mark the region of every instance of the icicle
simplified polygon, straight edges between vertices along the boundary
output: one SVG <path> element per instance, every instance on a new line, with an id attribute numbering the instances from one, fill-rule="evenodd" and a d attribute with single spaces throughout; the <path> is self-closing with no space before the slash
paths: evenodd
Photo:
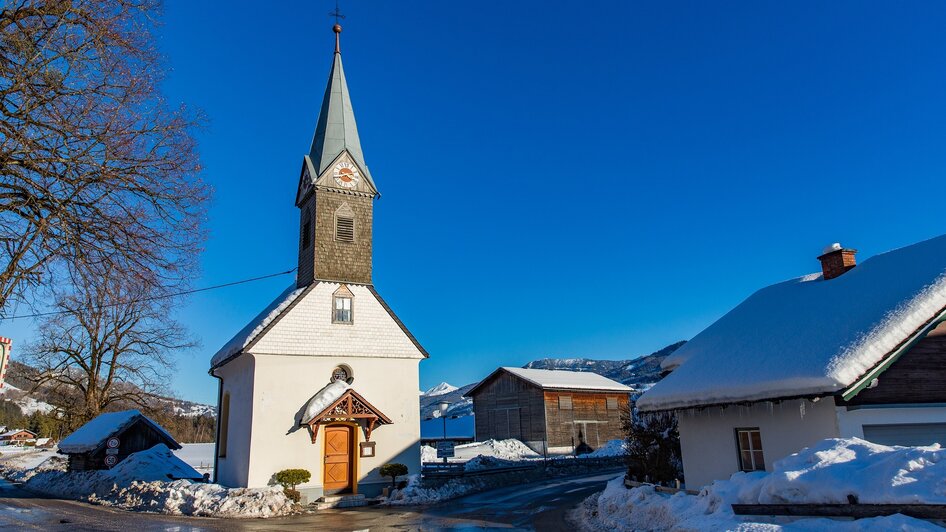
<path id="1" fill-rule="evenodd" d="M 806 408 L 805 403 L 807 402 L 803 399 L 804 400 L 800 400 L 800 416 L 802 420 L 804 419 L 806 412 Z"/>

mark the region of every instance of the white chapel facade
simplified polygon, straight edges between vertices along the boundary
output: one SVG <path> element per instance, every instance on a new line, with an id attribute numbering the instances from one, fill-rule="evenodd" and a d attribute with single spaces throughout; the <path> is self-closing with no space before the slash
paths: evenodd
<path id="1" fill-rule="evenodd" d="M 260 487 L 272 484 L 273 475 L 282 469 L 299 468 L 310 470 L 312 481 L 298 488 L 310 501 L 325 494 L 352 493 L 376 494 L 390 481 L 379 476 L 378 467 L 389 462 L 405 463 L 411 473 L 419 472 L 419 364 L 428 354 L 375 290 L 372 281 L 372 207 L 378 192 L 362 153 L 338 43 L 341 26 L 335 25 L 336 43 L 334 59 L 310 151 L 303 159 L 295 202 L 300 212 L 297 280 L 213 356 L 210 373 L 219 379 L 218 423 L 215 481 L 230 487 Z"/>

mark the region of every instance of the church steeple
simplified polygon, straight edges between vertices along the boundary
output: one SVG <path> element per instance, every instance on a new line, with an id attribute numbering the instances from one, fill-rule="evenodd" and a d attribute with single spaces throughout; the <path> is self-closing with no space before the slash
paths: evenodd
<path id="1" fill-rule="evenodd" d="M 374 187 L 361 147 L 352 104 L 342 63 L 339 39 L 342 28 L 338 23 L 333 28 L 336 38 L 336 44 L 333 63 L 324 95 L 315 132 L 309 153 L 309 157 L 317 174 L 321 176 L 343 151 L 347 151 L 353 161 L 359 168 L 367 181 Z"/>
<path id="2" fill-rule="evenodd" d="M 333 29 L 336 38 L 334 58 L 310 150 L 304 159 L 295 203 L 300 210 L 299 260 L 297 286 L 306 286 L 317 280 L 364 284 L 371 284 L 373 199 L 379 196 L 364 159 L 347 84 L 341 60 L 339 37 L 342 27 L 336 23 Z"/>

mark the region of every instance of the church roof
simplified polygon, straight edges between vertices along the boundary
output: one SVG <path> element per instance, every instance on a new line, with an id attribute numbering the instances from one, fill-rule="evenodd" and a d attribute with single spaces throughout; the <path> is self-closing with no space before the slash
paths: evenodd
<path id="1" fill-rule="evenodd" d="M 342 64 L 341 53 L 336 49 L 333 64 L 325 91 L 309 156 L 318 175 L 322 174 L 337 158 L 343 151 L 347 151 L 360 169 L 368 183 L 377 191 L 364 159 L 350 96 Z M 312 176 L 314 180 L 319 176 Z"/>

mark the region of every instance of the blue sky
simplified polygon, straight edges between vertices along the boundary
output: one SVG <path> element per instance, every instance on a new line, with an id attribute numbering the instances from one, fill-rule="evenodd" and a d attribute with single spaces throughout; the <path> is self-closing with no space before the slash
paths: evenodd
<path id="1" fill-rule="evenodd" d="M 476 381 L 494 368 L 548 356 L 630 358 L 691 337 L 759 287 L 817 270 L 821 247 L 836 240 L 860 250 L 859 259 L 945 232 L 941 207 L 946 188 L 946 3 L 936 2 L 568 2 L 343 2 L 342 52 L 366 159 L 383 196 L 375 205 L 374 279 L 377 288 L 432 356 L 420 365 L 423 388 L 445 380 L 458 385 Z M 172 71 L 164 87 L 169 98 L 203 110 L 209 125 L 199 133 L 205 178 L 216 189 L 199 287 L 285 270 L 296 266 L 297 214 L 293 201 L 301 158 L 309 146 L 332 57 L 331 2 L 298 1 L 267 10 L 258 2 L 169 2 L 158 41 Z M 196 295 L 179 312 L 204 345 L 180 356 L 174 389 L 184 398 L 213 403 L 217 385 L 206 373 L 211 355 L 292 280 L 282 278 Z M 17 341 L 29 340 L 29 324 L 9 328 Z"/>

